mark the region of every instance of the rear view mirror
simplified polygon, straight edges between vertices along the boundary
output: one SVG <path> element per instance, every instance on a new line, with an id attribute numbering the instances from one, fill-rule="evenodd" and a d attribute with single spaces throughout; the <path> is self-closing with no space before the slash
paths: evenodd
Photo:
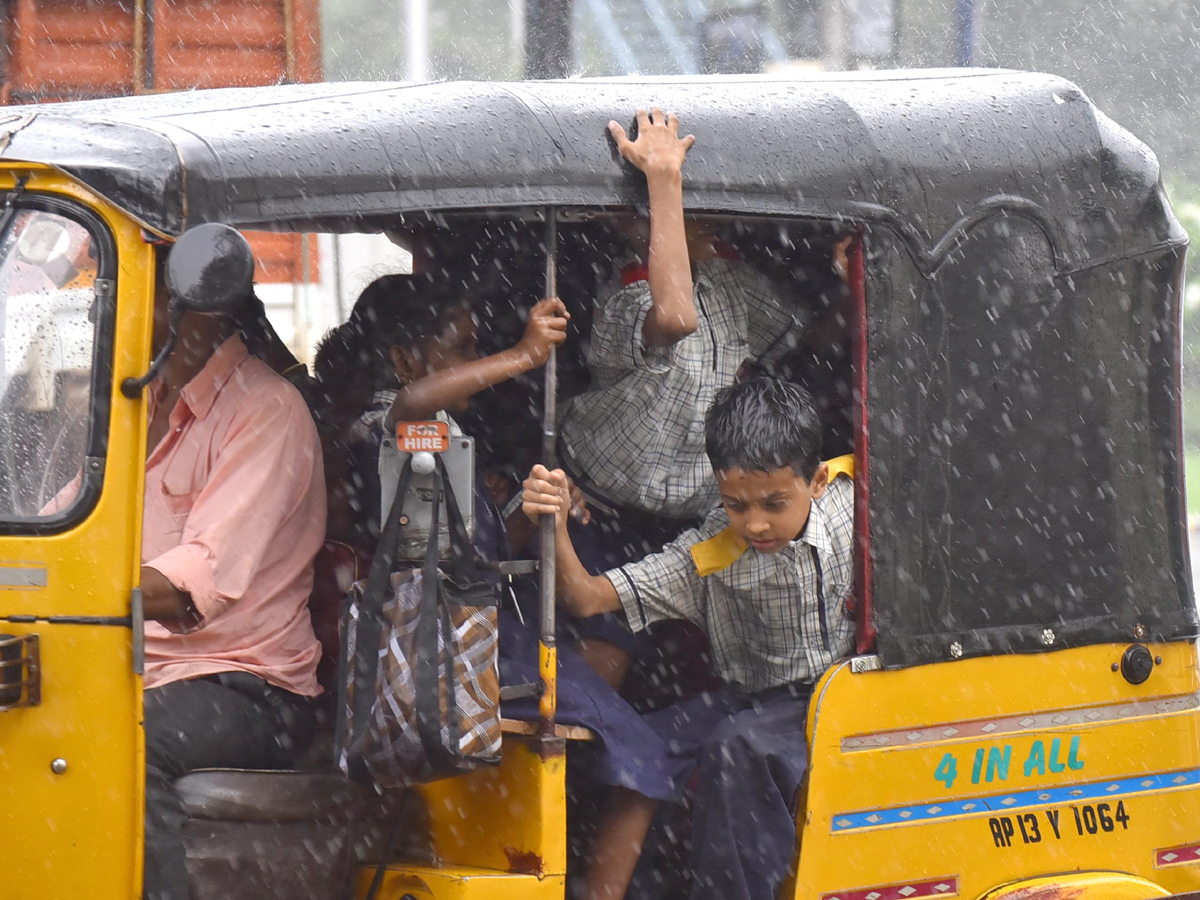
<path id="1" fill-rule="evenodd" d="M 72 242 L 71 231 L 54 215 L 36 212 L 28 221 L 17 240 L 16 253 L 18 259 L 41 270 L 56 288 L 61 290 L 80 275 L 79 267 L 72 260 Z"/>
<path id="2" fill-rule="evenodd" d="M 179 340 L 178 327 L 184 314 L 190 312 L 208 315 L 235 314 L 252 297 L 254 261 L 248 241 L 235 229 L 225 224 L 209 223 L 189 228 L 172 246 L 166 262 L 165 281 L 169 293 L 168 314 L 170 330 L 167 340 L 152 362 L 148 371 L 141 378 L 127 378 L 122 383 L 121 392 L 132 400 L 158 375 Z"/>

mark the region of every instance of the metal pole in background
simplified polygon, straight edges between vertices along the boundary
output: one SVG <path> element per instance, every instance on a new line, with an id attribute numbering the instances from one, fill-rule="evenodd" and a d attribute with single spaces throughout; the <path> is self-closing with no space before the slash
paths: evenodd
<path id="1" fill-rule="evenodd" d="M 526 35 L 526 0 L 509 0 L 510 18 L 510 30 L 511 64 L 515 73 L 520 73 L 523 66 Z"/>
<path id="2" fill-rule="evenodd" d="M 956 65 L 960 67 L 969 67 L 974 65 L 976 44 L 976 7 L 975 0 L 955 0 L 955 19 L 957 28 L 956 57 Z"/>
<path id="3" fill-rule="evenodd" d="M 407 41 L 407 57 L 406 76 L 408 81 L 421 82 L 429 80 L 429 37 L 428 0 L 404 0 L 403 8 L 404 14 L 404 23 Z"/>
<path id="4" fill-rule="evenodd" d="M 824 26 L 825 46 L 824 69 L 828 71 L 841 71 L 847 68 L 849 60 L 849 5 L 854 0 L 829 0 L 827 7 Z"/>
<path id="5" fill-rule="evenodd" d="M 556 707 L 557 671 L 555 597 L 556 568 L 555 561 L 556 529 L 555 516 L 542 516 L 540 520 L 540 616 L 539 671 L 543 688 L 539 703 L 539 734 L 553 736 Z M 557 361 L 556 348 L 552 347 L 544 370 L 543 437 L 542 457 L 544 466 L 552 470 L 556 467 L 557 453 Z M 545 248 L 546 252 L 545 298 L 557 296 L 557 227 L 555 206 L 546 208 Z"/>
<path id="6" fill-rule="evenodd" d="M 526 79 L 534 80 L 564 78 L 569 76 L 573 67 L 572 23 L 573 11 L 573 0 L 528 0 L 525 17 L 525 59 L 524 74 Z"/>

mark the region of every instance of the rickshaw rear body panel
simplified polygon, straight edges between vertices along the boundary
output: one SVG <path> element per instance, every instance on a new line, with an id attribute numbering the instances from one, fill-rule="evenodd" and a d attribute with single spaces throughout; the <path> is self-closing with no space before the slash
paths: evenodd
<path id="1" fill-rule="evenodd" d="M 833 668 L 818 687 L 809 715 L 810 766 L 796 896 L 856 900 L 873 892 L 907 898 L 946 896 L 979 897 L 998 887 L 1060 872 L 1106 872 L 1139 878 L 1173 892 L 1195 889 L 1200 882 L 1200 682 L 1191 643 L 1149 645 L 1159 663 L 1144 683 L 1134 686 L 1115 670 L 1128 645 L 1098 645 L 1037 655 L 1000 655 L 885 671 L 854 671 L 848 662 Z"/>

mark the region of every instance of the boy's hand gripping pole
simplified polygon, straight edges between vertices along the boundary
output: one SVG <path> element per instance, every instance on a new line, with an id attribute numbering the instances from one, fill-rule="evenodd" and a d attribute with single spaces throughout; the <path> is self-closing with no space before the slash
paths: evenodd
<path id="1" fill-rule="evenodd" d="M 540 517 L 540 613 L 539 672 L 543 688 L 539 702 L 539 734 L 553 736 L 556 711 L 557 673 L 555 599 L 556 566 L 555 561 L 556 517 L 544 515 Z M 542 456 L 544 465 L 552 471 L 556 466 L 557 452 L 557 381 L 556 348 L 552 345 L 544 371 L 543 438 Z M 545 213 L 545 237 L 546 257 L 545 298 L 557 297 L 557 236 L 556 207 L 548 206 Z"/>

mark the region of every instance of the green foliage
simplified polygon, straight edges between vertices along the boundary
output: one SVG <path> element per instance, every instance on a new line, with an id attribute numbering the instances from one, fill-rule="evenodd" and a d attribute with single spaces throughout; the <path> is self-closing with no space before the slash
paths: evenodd
<path id="1" fill-rule="evenodd" d="M 1183 309 L 1183 329 L 1182 342 L 1185 418 L 1185 442 L 1190 446 L 1200 447 L 1200 185 L 1188 184 L 1181 186 L 1168 184 L 1168 196 L 1181 223 L 1188 232 L 1191 244 L 1188 253 L 1186 281 Z"/>
<path id="2" fill-rule="evenodd" d="M 1188 283 L 1191 287 L 1190 293 L 1195 294 L 1200 287 L 1200 183 L 1190 183 L 1179 186 L 1168 183 L 1167 192 L 1173 208 L 1181 223 L 1189 234 L 1191 245 L 1188 253 L 1187 274 Z M 1196 317 L 1200 320 L 1200 310 L 1195 310 Z M 1193 301 L 1200 302 L 1200 296 L 1196 296 Z"/>

